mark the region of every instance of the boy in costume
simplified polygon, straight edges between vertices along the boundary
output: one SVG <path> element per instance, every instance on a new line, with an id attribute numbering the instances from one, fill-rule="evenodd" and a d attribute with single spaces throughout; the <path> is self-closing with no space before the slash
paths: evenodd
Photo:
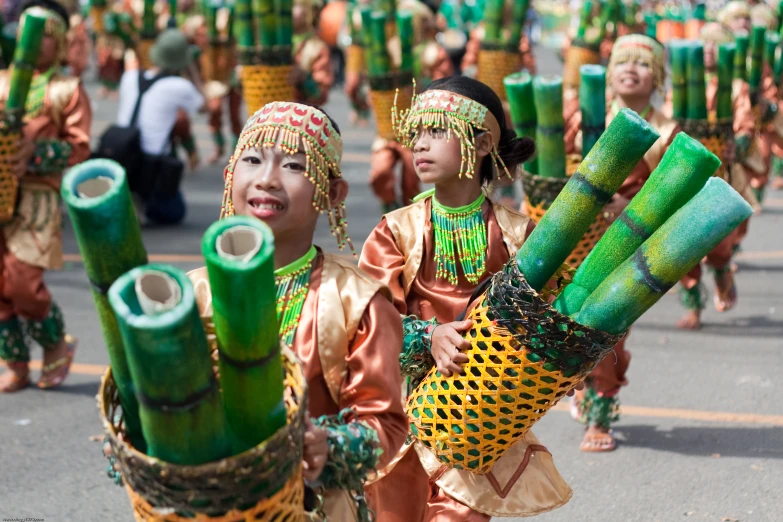
<path id="1" fill-rule="evenodd" d="M 610 219 L 618 216 L 640 190 L 658 164 L 676 135 L 681 130 L 678 124 L 653 107 L 650 102 L 654 94 L 664 88 L 665 76 L 665 63 L 663 46 L 652 38 L 642 35 L 627 35 L 616 39 L 607 69 L 607 83 L 612 96 L 606 119 L 607 127 L 620 109 L 627 107 L 644 117 L 661 136 L 636 166 L 604 210 L 605 215 Z M 587 380 L 587 389 L 583 392 L 578 392 L 573 399 L 572 416 L 587 424 L 587 429 L 579 449 L 590 452 L 611 451 L 616 447 L 616 441 L 611 431 L 611 423 L 617 420 L 619 409 L 619 393 L 621 386 L 627 384 L 626 375 L 630 360 L 630 353 L 624 348 L 628 335 L 614 347 L 614 356 L 610 355 L 597 365 Z M 579 110 L 566 116 L 566 153 L 581 153 L 582 137 L 580 129 L 582 119 Z"/>
<path id="2" fill-rule="evenodd" d="M 349 189 L 339 170 L 342 143 L 337 127 L 324 112 L 310 106 L 287 102 L 272 102 L 249 118 L 225 173 L 225 187 L 221 217 L 236 215 L 254 216 L 270 226 L 275 236 L 275 258 L 280 338 L 294 350 L 303 363 L 308 382 L 310 416 L 342 415 L 347 421 L 339 432 L 310 426 L 305 441 L 306 479 L 319 480 L 332 487 L 321 474 L 324 464 L 345 446 L 357 453 L 365 452 L 361 474 L 388 463 L 405 440 L 408 422 L 400 401 L 401 379 L 397 364 L 402 337 L 399 315 L 389 300 L 388 289 L 348 262 L 311 244 L 319 214 L 326 211 L 340 247 L 351 244 L 347 237 L 344 200 Z M 325 494 L 326 512 L 330 520 L 355 521 L 346 491 L 330 490 Z M 201 314 L 211 314 L 211 296 L 206 268 L 191 273 Z M 380 458 L 371 448 L 381 448 Z M 354 491 L 357 498 L 365 492 Z"/>
<path id="3" fill-rule="evenodd" d="M 445 377 L 462 370 L 460 364 L 468 360 L 460 351 L 470 344 L 459 335 L 471 326 L 470 321 L 459 321 L 475 290 L 515 254 L 533 227 L 531 220 L 485 198 L 485 184 L 509 175 L 534 153 L 534 143 L 506 128 L 504 111 L 500 100 L 490 87 L 464 76 L 454 76 L 436 81 L 414 99 L 411 111 L 401 114 L 396 131 L 403 145 L 412 149 L 416 172 L 424 183 L 434 183 L 436 188 L 417 197 L 413 204 L 385 215 L 364 245 L 359 267 L 389 286 L 397 309 L 402 316 L 405 340 L 399 364 L 414 386 L 434 364 Z M 558 473 L 548 452 L 531 433 L 509 449 L 486 476 L 443 466 L 436 456 L 413 437 L 371 489 L 379 522 L 416 522 L 436 520 L 489 522 L 491 516 L 527 516 L 551 510 L 569 501 L 571 490 Z"/>
<path id="4" fill-rule="evenodd" d="M 318 17 L 322 4 L 320 0 L 295 0 L 293 10 L 293 22 L 294 26 L 293 49 L 295 67 L 293 73 L 293 82 L 295 89 L 295 101 L 302 103 L 318 106 L 324 105 L 328 99 L 329 92 L 334 82 L 334 75 L 331 61 L 330 50 L 326 43 L 317 36 L 315 32 Z"/>
<path id="5" fill-rule="evenodd" d="M 47 19 L 39 58 L 25 108 L 25 124 L 14 162 L 20 185 L 16 211 L 12 221 L 2 226 L 0 241 L 0 258 L 2 278 L 0 302 L 0 356 L 9 368 L 0 378 L 0 392 L 14 392 L 30 384 L 29 369 L 30 352 L 25 338 L 31 338 L 44 349 L 43 368 L 38 384 L 39 388 L 50 388 L 61 384 L 67 376 L 76 346 L 76 340 L 65 334 L 62 312 L 53 299 L 43 279 L 44 270 L 62 268 L 61 214 L 59 192 L 62 174 L 66 168 L 87 159 L 90 153 L 90 129 L 92 118 L 90 102 L 78 78 L 62 75 L 61 65 L 67 53 L 66 40 L 68 17 L 65 9 L 52 0 L 32 0 L 27 2 L 20 23 L 24 23 L 25 13 L 29 11 Z M 8 70 L 0 73 L 0 92 L 4 100 L 8 94 L 9 82 Z"/>

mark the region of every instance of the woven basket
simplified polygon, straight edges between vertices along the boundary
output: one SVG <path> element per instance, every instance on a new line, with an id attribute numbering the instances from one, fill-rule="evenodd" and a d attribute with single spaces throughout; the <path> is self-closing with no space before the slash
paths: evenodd
<path id="1" fill-rule="evenodd" d="M 535 423 L 569 391 L 585 378 L 622 337 L 608 334 L 577 324 L 551 307 L 546 299 L 530 288 L 513 258 L 493 277 L 490 286 L 467 316 L 474 326 L 464 335 L 471 343 L 463 373 L 445 378 L 434 367 L 408 398 L 407 408 L 412 434 L 429 448 L 445 465 L 479 474 L 486 474 L 506 450 L 523 437 Z"/>
<path id="2" fill-rule="evenodd" d="M 152 68 L 153 64 L 150 55 L 150 51 L 155 43 L 155 39 L 139 39 L 136 49 L 137 49 L 137 58 L 140 70 L 146 70 Z"/>
<path id="3" fill-rule="evenodd" d="M 90 17 L 92 20 L 92 25 L 93 33 L 97 35 L 103 34 L 105 29 L 104 22 L 104 15 L 106 11 L 107 7 L 105 6 L 90 6 Z"/>
<path id="4" fill-rule="evenodd" d="M 248 113 L 252 114 L 268 103 L 276 101 L 294 101 L 294 91 L 290 81 L 292 65 L 248 65 L 242 67 L 241 80 L 243 94 Z"/>
<path id="5" fill-rule="evenodd" d="M 683 131 L 701 142 L 704 147 L 714 154 L 721 160 L 721 164 L 713 176 L 720 177 L 730 183 L 730 171 L 727 167 L 724 161 L 727 147 L 733 138 L 733 130 L 731 120 L 718 122 L 685 120 L 683 127 Z"/>
<path id="6" fill-rule="evenodd" d="M 12 220 L 16 206 L 18 191 L 18 180 L 12 171 L 10 160 L 16 152 L 16 144 L 21 136 L 21 132 L 8 127 L 0 128 L 0 224 L 5 224 Z"/>
<path id="7" fill-rule="evenodd" d="M 99 407 L 105 432 L 121 470 L 138 521 L 219 520 L 304 521 L 303 487 L 301 467 L 305 426 L 304 421 L 307 410 L 307 385 L 301 366 L 291 351 L 285 347 L 283 351 L 286 390 L 284 399 L 288 410 L 288 423 L 267 440 L 242 454 L 199 466 L 181 466 L 167 463 L 139 452 L 119 436 L 125 432 L 117 389 L 110 368 L 104 375 L 99 393 Z"/>
<path id="8" fill-rule="evenodd" d="M 387 140 L 396 140 L 396 135 L 392 124 L 391 115 L 394 106 L 395 96 L 397 97 L 397 111 L 400 112 L 410 108 L 412 93 L 412 87 L 404 87 L 399 89 L 399 95 L 396 90 L 386 90 L 382 91 L 374 90 L 370 90 L 370 98 L 376 120 L 377 132 L 378 136 Z"/>
<path id="9" fill-rule="evenodd" d="M 506 101 L 507 95 L 503 81 L 505 77 L 521 70 L 521 55 L 518 53 L 511 53 L 504 50 L 494 50 L 480 49 L 477 58 L 477 66 L 476 79 L 487 85 L 500 97 L 501 101 Z"/>
<path id="10" fill-rule="evenodd" d="M 587 64 L 600 64 L 600 54 L 598 50 L 592 48 L 581 46 L 575 42 L 566 51 L 563 76 L 563 86 L 565 89 L 574 88 L 578 88 L 581 80 L 580 67 Z"/>
<path id="11" fill-rule="evenodd" d="M 345 63 L 345 73 L 361 74 L 366 69 L 364 49 L 363 47 L 356 45 L 349 45 L 346 50 Z"/>

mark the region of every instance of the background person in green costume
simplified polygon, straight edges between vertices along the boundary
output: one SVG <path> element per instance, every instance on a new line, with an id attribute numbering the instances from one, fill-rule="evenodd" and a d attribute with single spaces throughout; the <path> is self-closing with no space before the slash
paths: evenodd
<path id="1" fill-rule="evenodd" d="M 37 384 L 41 389 L 60 385 L 67 376 L 77 342 L 65 333 L 62 312 L 53 299 L 43 279 L 45 270 L 62 268 L 61 214 L 59 192 L 62 174 L 65 169 L 88 158 L 90 153 L 90 128 L 92 121 L 90 102 L 78 78 L 63 75 L 59 68 L 66 54 L 67 13 L 63 7 L 50 0 L 33 0 L 26 3 L 25 13 L 33 12 L 46 19 L 42 45 L 25 108 L 25 127 L 16 160 L 20 189 L 15 216 L 11 222 L 3 226 L 0 241 L 2 276 L 0 307 L 0 358 L 7 362 L 9 370 L 0 377 L 0 392 L 16 391 L 30 384 L 28 361 L 30 357 L 26 336 L 44 348 L 43 372 Z M 8 96 L 9 72 L 4 71 L 0 77 L 0 94 L 4 107 Z"/>
<path id="2" fill-rule="evenodd" d="M 337 126 L 320 109 L 289 102 L 274 102 L 263 107 L 247 121 L 231 161 L 225 170 L 225 189 L 221 217 L 241 215 L 258 218 L 271 227 L 275 240 L 274 260 L 277 291 L 277 307 L 280 337 L 302 361 L 309 388 L 309 409 L 313 422 L 305 437 L 305 479 L 321 481 L 326 490 L 326 512 L 332 520 L 354 520 L 346 495 L 338 489 L 349 489 L 355 498 L 364 497 L 363 480 L 368 473 L 387 464 L 405 440 L 408 422 L 400 401 L 401 380 L 398 359 L 403 336 L 399 315 L 389 300 L 387 289 L 340 257 L 329 254 L 311 244 L 320 212 L 327 212 L 340 247 L 347 244 L 344 200 L 349 188 L 340 175 L 342 143 Z M 205 268 L 190 273 L 202 315 L 211 315 L 211 292 Z M 343 465 L 355 472 L 345 475 Z"/>
<path id="3" fill-rule="evenodd" d="M 293 53 L 296 66 L 293 70 L 291 79 L 295 87 L 295 101 L 318 106 L 325 104 L 334 81 L 334 75 L 329 46 L 315 33 L 319 15 L 324 3 L 320 0 L 295 0 L 293 8 Z"/>
<path id="4" fill-rule="evenodd" d="M 629 35 L 618 38 L 614 45 L 607 70 L 607 83 L 610 91 L 614 94 L 607 116 L 607 126 L 621 108 L 629 108 L 641 115 L 658 131 L 660 137 L 636 166 L 608 205 L 604 207 L 604 213 L 610 219 L 617 217 L 639 191 L 655 169 L 674 138 L 680 129 L 677 123 L 652 106 L 651 102 L 654 94 L 664 88 L 665 76 L 664 49 L 655 39 L 643 35 Z M 610 354 L 598 365 L 587 380 L 587 388 L 582 392 L 577 392 L 572 403 L 572 416 L 588 425 L 580 447 L 581 451 L 612 451 L 617 443 L 611 431 L 611 423 L 617 420 L 620 388 L 627 383 L 626 377 L 631 355 L 625 348 L 627 336 L 614 347 L 614 355 Z M 581 113 L 577 112 L 567 121 L 566 147 L 567 153 L 581 153 Z"/>

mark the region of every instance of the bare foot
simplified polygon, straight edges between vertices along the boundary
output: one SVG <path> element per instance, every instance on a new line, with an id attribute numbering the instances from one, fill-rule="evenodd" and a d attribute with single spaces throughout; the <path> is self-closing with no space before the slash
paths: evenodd
<path id="1" fill-rule="evenodd" d="M 38 382 L 38 387 L 42 389 L 48 389 L 58 386 L 63 383 L 69 372 L 76 348 L 77 340 L 70 335 L 66 335 L 54 349 L 44 351 L 44 358 L 41 375 Z"/>
<path id="2" fill-rule="evenodd" d="M 697 330 L 701 328 L 700 313 L 702 313 L 698 310 L 689 310 L 676 324 L 677 328 L 685 330 Z"/>
<path id="3" fill-rule="evenodd" d="M 714 297 L 714 304 L 717 311 L 721 313 L 731 310 L 736 305 L 737 299 L 737 290 L 733 274 L 729 269 L 715 276 L 716 290 Z"/>
<path id="4" fill-rule="evenodd" d="M 573 419 L 585 425 L 586 421 L 585 413 L 581 406 L 585 395 L 584 389 L 574 392 L 574 394 L 571 398 L 569 409 L 570 415 Z"/>
<path id="5" fill-rule="evenodd" d="M 12 363 L 7 363 L 7 370 L 2 374 L 0 374 L 0 393 L 12 393 L 23 389 L 30 384 L 29 373 L 29 367 L 27 363 L 23 362 L 14 362 Z"/>
<path id="6" fill-rule="evenodd" d="M 213 154 L 208 157 L 207 162 L 208 164 L 213 165 L 211 164 L 216 164 L 221 157 L 223 156 L 224 152 L 222 148 L 216 148 L 213 153 Z"/>
<path id="7" fill-rule="evenodd" d="M 580 445 L 580 450 L 584 452 L 608 452 L 613 451 L 616 447 L 616 440 L 612 434 L 611 430 L 595 426 L 589 426 L 586 431 L 583 440 Z"/>

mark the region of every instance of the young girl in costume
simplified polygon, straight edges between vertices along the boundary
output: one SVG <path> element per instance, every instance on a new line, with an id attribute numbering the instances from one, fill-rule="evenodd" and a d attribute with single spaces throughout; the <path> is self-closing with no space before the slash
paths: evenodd
<path id="1" fill-rule="evenodd" d="M 340 414 L 347 424 L 326 430 L 310 426 L 305 437 L 305 479 L 320 480 L 330 487 L 321 472 L 342 448 L 362 457 L 361 474 L 388 463 L 405 440 L 408 422 L 400 402 L 401 377 L 397 366 L 402 337 L 399 315 L 390 301 L 388 290 L 344 259 L 328 254 L 312 244 L 319 214 L 327 212 L 340 248 L 351 242 L 347 239 L 344 201 L 349 188 L 340 171 L 342 144 L 337 125 L 323 112 L 310 106 L 287 102 L 273 102 L 263 107 L 248 120 L 240 136 L 238 145 L 224 173 L 225 187 L 221 217 L 243 215 L 256 217 L 271 227 L 275 238 L 275 258 L 280 338 L 294 350 L 303 363 L 309 389 L 309 410 L 312 417 Z M 325 497 L 328 520 L 355 521 L 346 491 L 328 490 Z M 211 293 L 205 267 L 191 273 L 201 314 L 211 315 Z M 363 496 L 361 484 L 354 491 L 354 495 Z M 378 459 L 377 448 L 383 451 Z"/>
<path id="2" fill-rule="evenodd" d="M 67 376 L 76 349 L 76 341 L 65 333 L 62 313 L 44 282 L 44 270 L 62 268 L 62 228 L 59 189 L 64 169 L 88 159 L 90 152 L 90 130 L 92 119 L 90 102 L 79 78 L 64 75 L 59 71 L 67 53 L 66 38 L 68 27 L 67 10 L 52 0 L 28 0 L 19 25 L 24 25 L 25 13 L 32 12 L 46 20 L 41 49 L 25 108 L 23 136 L 16 148 L 18 154 L 12 159 L 14 173 L 20 180 L 16 211 L 13 220 L 1 227 L 0 244 L 0 356 L 9 368 L 0 378 L 0 392 L 13 392 L 30 385 L 28 338 L 34 341 L 44 349 L 43 366 L 38 384 L 39 388 L 50 388 L 61 384 Z M 9 73 L 4 70 L 0 76 L 0 94 L 3 107 L 9 90 Z"/>
<path id="3" fill-rule="evenodd" d="M 641 115 L 659 132 L 660 137 L 636 166 L 604 210 L 609 219 L 619 216 L 630 201 L 640 190 L 657 166 L 674 138 L 680 129 L 677 123 L 652 106 L 651 102 L 655 92 L 664 88 L 665 74 L 664 50 L 662 45 L 652 38 L 642 35 L 627 35 L 617 39 L 612 51 L 607 71 L 607 83 L 613 95 L 606 119 L 607 126 L 621 109 L 627 107 Z M 575 395 L 573 412 L 574 417 L 587 423 L 587 429 L 580 447 L 583 451 L 612 451 L 617 443 L 610 429 L 611 423 L 617 420 L 619 408 L 618 394 L 621 386 L 627 384 L 626 375 L 630 360 L 630 354 L 625 348 L 627 336 L 614 347 L 614 353 L 599 363 L 588 378 L 586 391 Z M 581 153 L 581 112 L 576 112 L 566 120 L 566 153 Z"/>
<path id="4" fill-rule="evenodd" d="M 435 184 L 435 189 L 419 196 L 413 204 L 385 215 L 364 245 L 360 267 L 390 287 L 395 306 L 403 318 L 405 339 L 400 360 L 404 372 L 416 380 L 434 365 L 446 376 L 459 371 L 468 358 L 460 351 L 471 345 L 459 335 L 472 325 L 460 319 L 478 285 L 487 280 L 517 252 L 534 225 L 528 218 L 491 201 L 485 195 L 488 183 L 513 175 L 534 152 L 532 139 L 519 139 L 507 127 L 501 101 L 487 85 L 466 77 L 449 77 L 434 82 L 413 100 L 412 109 L 400 116 L 396 129 L 402 144 L 412 150 L 416 172 L 423 182 Z M 491 516 L 526 516 L 551 510 L 567 502 L 572 492 L 558 473 L 548 452 L 531 433 L 509 449 L 486 476 L 445 467 L 429 449 L 414 440 L 403 448 L 395 462 L 370 489 L 379 522 L 462 521 L 489 521 Z"/>

